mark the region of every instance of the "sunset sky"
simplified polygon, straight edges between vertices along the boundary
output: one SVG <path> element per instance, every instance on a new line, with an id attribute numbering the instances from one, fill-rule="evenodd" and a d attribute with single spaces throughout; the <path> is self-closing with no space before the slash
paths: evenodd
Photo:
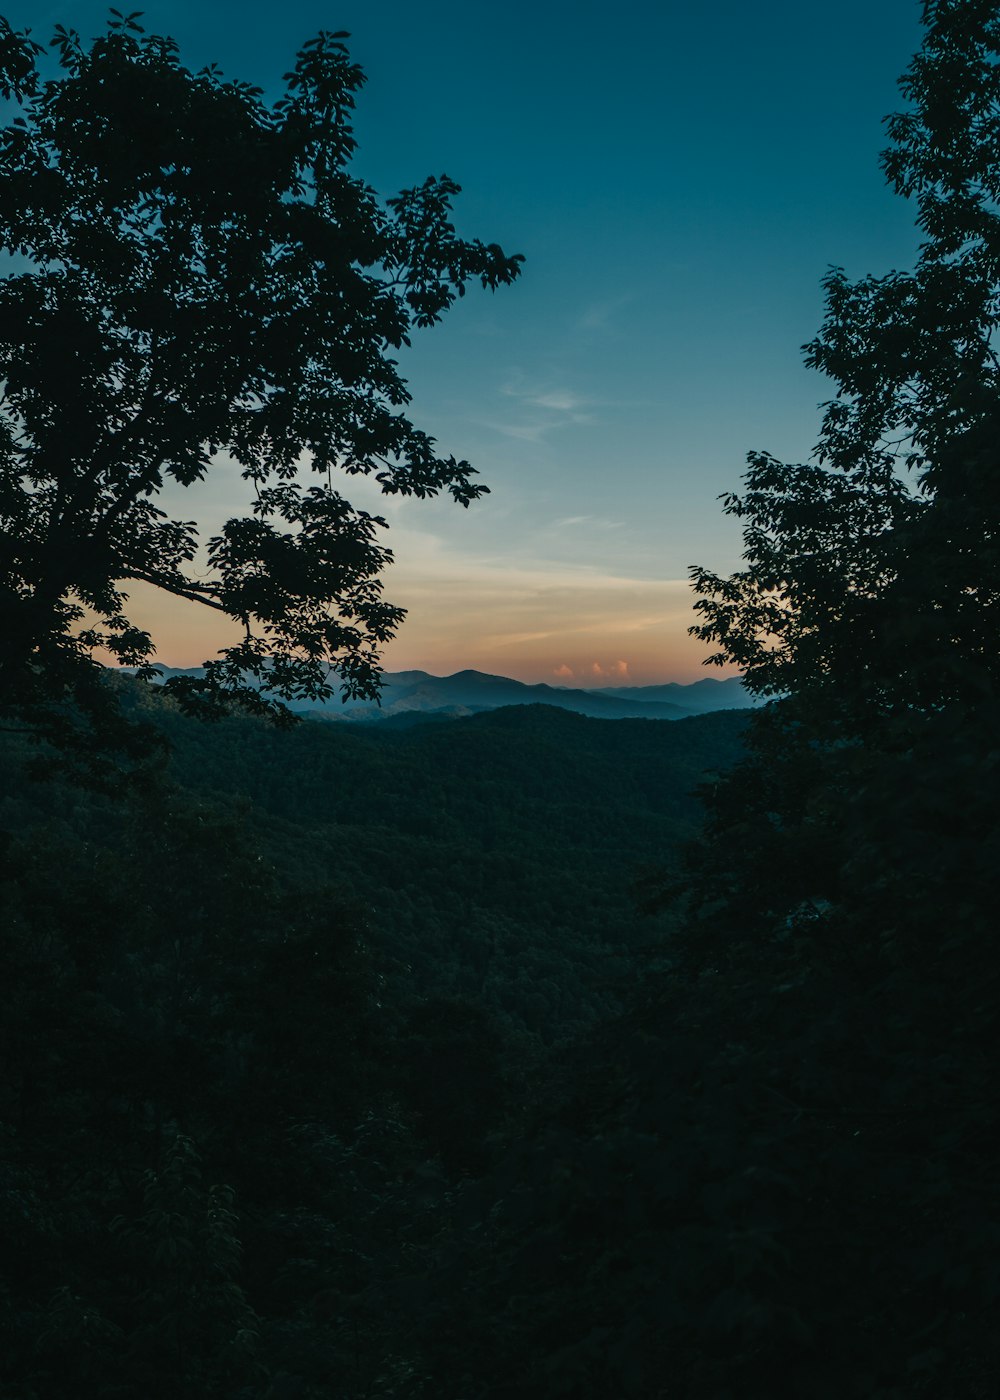
<path id="1" fill-rule="evenodd" d="M 384 659 L 389 670 L 419 667 L 441 674 L 469 666 L 526 680 L 591 685 L 697 679 L 706 652 L 685 635 L 692 618 L 686 568 L 695 561 L 725 572 L 739 564 L 739 532 L 719 513 L 718 494 L 737 487 L 747 450 L 758 447 L 795 461 L 810 456 L 828 384 L 801 367 L 800 348 L 822 321 L 820 277 L 831 263 L 856 276 L 910 264 L 916 243 L 909 207 L 886 189 L 878 165 L 883 115 L 900 104 L 895 82 L 919 41 L 918 0 L 839 0 L 837 5 L 786 0 L 598 4 L 516 0 L 500 5 L 408 0 L 295 0 L 258 9 L 233 0 L 176 0 L 144 9 L 145 28 L 174 35 L 189 67 L 217 60 L 227 74 L 256 82 L 275 95 L 300 43 L 322 27 L 352 31 L 351 50 L 370 78 L 357 109 L 357 173 L 386 195 L 445 171 L 465 187 L 456 211 L 459 230 L 526 255 L 521 283 L 494 296 L 473 292 L 436 329 L 419 335 L 402 364 L 414 396 L 413 417 L 446 451 L 472 460 L 493 493 L 467 512 L 447 501 L 398 503 L 346 483 L 348 498 L 387 515 L 396 563 L 386 576 L 386 595 L 410 614 Z M 139 599 L 135 614 L 161 641 L 159 659 L 171 665 L 195 665 L 229 639 L 206 610 Z M 91 36 L 103 28 L 105 6 L 66 2 L 7 7 L 10 20 L 45 41 L 58 21 Z M 211 525 L 243 498 L 238 475 L 223 465 L 212 481 L 187 494 L 181 510 Z"/>

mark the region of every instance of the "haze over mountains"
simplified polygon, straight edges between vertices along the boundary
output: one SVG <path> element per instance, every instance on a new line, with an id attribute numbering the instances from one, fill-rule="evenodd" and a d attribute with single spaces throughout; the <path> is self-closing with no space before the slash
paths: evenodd
<path id="1" fill-rule="evenodd" d="M 290 708 L 297 713 L 324 719 L 363 722 L 394 720 L 400 723 L 458 717 L 512 705 L 545 704 L 594 718 L 674 720 L 719 710 L 747 708 L 756 703 L 739 678 L 720 680 L 708 678 L 689 684 L 672 683 L 639 687 L 612 687 L 595 690 L 572 689 L 542 684 L 527 684 L 513 679 L 465 669 L 447 677 L 437 677 L 419 669 L 385 674 L 381 706 L 368 701 L 291 702 Z M 182 669 L 160 667 L 164 677 L 201 674 L 200 668 Z"/>

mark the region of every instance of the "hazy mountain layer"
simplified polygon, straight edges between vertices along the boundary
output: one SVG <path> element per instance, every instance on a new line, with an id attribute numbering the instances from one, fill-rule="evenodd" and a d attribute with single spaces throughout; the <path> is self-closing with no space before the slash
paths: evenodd
<path id="1" fill-rule="evenodd" d="M 451 718 L 512 705 L 545 704 L 593 718 L 620 719 L 636 718 L 676 720 L 690 715 L 751 706 L 754 702 L 737 678 L 725 680 L 706 679 L 687 685 L 676 683 L 644 687 L 619 687 L 590 691 L 539 684 L 533 685 L 468 669 L 440 678 L 420 670 L 386 673 L 381 706 L 370 702 L 335 699 L 324 704 L 292 702 L 291 709 L 331 719 L 373 721 L 430 716 Z M 200 674 L 200 668 L 181 670 L 162 667 L 164 677 Z"/>

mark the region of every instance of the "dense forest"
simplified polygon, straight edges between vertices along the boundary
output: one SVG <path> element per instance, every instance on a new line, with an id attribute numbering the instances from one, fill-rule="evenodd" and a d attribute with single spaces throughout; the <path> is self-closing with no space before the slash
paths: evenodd
<path id="1" fill-rule="evenodd" d="M 169 741 L 169 758 L 129 791 L 104 794 L 56 779 L 28 780 L 24 740 L 3 749 L 3 985 L 7 988 L 2 1119 L 7 1137 L 4 1394 L 58 1396 L 86 1384 L 102 1394 L 330 1394 L 406 1394 L 434 1362 L 422 1354 L 444 1319 L 427 1271 L 450 1268 L 468 1241 L 456 1222 L 483 1209 L 472 1189 L 506 1161 L 513 1145 L 541 1127 L 566 1092 L 578 1053 L 622 1014 L 643 974 L 668 961 L 663 918 L 641 914 L 637 904 L 652 875 L 697 829 L 696 785 L 736 761 L 746 720 L 736 711 L 672 722 L 591 720 L 545 706 L 514 707 L 444 724 L 374 730 L 305 722 L 288 733 L 249 716 L 204 726 L 130 681 L 125 702 Z"/>
<path id="2" fill-rule="evenodd" d="M 389 353 L 476 281 L 494 289 L 515 280 L 520 260 L 455 234 L 443 177 L 384 202 L 349 174 L 352 97 L 363 79 L 338 35 L 322 35 L 299 54 L 284 101 L 180 67 L 175 48 L 119 14 L 89 51 L 60 29 L 61 79 L 40 82 L 37 44 L 0 21 L 0 91 L 27 114 L 2 134 L 0 232 L 19 262 L 1 288 L 0 644 L 0 1393 L 12 1400 L 202 1396 L 230 1400 L 653 1400 L 986 1400 L 1000 1389 L 1000 1105 L 996 870 L 1000 861 L 1000 446 L 1000 13 L 990 0 L 927 0 L 923 43 L 900 85 L 906 108 L 889 119 L 885 177 L 913 205 L 923 241 L 913 270 L 852 282 L 837 268 L 825 278 L 826 318 L 805 359 L 835 385 L 812 461 L 789 465 L 758 451 L 725 509 L 743 524 L 744 566 L 730 578 L 695 568 L 697 633 L 765 705 L 686 718 L 600 720 L 534 704 L 415 724 L 294 721 L 280 703 L 375 698 L 378 649 L 401 619 L 380 596 L 377 522 L 332 490 L 332 466 L 376 473 L 388 494 L 476 496 L 470 464 L 443 458 L 397 408 L 407 400 Z M 126 582 L 136 578 L 242 621 L 246 637 L 202 673 L 148 685 L 153 639 L 128 619 Z M 165 478 L 193 485 L 223 444 L 260 493 L 255 516 L 227 523 L 199 572 L 194 527 L 154 505 Z M 153 93 L 174 121 L 122 125 Z M 319 484 L 296 484 L 296 463 L 311 455 Z"/>

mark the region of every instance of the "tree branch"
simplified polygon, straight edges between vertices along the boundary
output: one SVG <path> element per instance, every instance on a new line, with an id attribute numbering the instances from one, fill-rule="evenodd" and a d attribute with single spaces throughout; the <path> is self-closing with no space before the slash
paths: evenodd
<path id="1" fill-rule="evenodd" d="M 202 590 L 208 587 L 191 583 L 183 586 L 137 569 L 133 567 L 119 576 L 122 580 L 130 578 L 149 583 L 174 595 L 190 601 L 197 602 L 231 616 L 228 608 L 216 598 L 205 596 Z"/>

